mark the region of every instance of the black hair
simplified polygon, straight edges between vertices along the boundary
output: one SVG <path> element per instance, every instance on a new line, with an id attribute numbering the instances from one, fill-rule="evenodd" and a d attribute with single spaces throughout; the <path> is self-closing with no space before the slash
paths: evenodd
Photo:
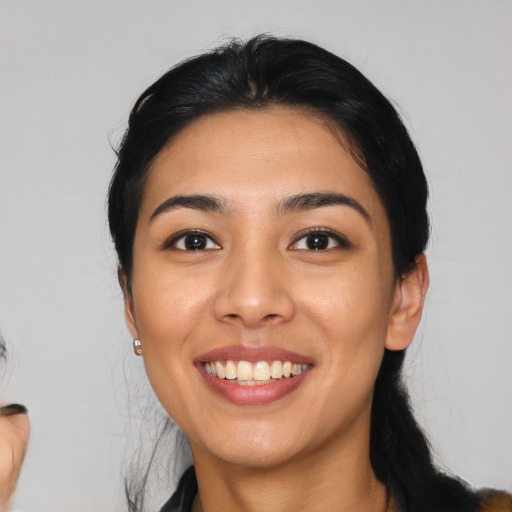
<path id="1" fill-rule="evenodd" d="M 6 359 L 6 345 L 5 341 L 1 335 L 0 333 L 0 360 Z"/>
<path id="2" fill-rule="evenodd" d="M 168 71 L 140 96 L 130 114 L 128 127 L 118 151 L 118 160 L 110 186 L 108 212 L 111 232 L 119 258 L 120 269 L 126 274 L 129 285 L 131 278 L 133 240 L 144 187 L 153 159 L 174 136 L 190 123 L 205 114 L 233 109 L 264 109 L 279 106 L 292 108 L 322 117 L 338 128 L 348 142 L 353 157 L 370 177 L 387 213 L 391 234 L 392 255 L 396 280 L 401 278 L 415 268 L 416 257 L 424 252 L 429 236 L 429 221 L 427 211 L 427 183 L 418 154 L 395 108 L 369 80 L 348 62 L 307 41 L 259 36 L 244 42 L 234 40 L 210 52 L 185 61 Z M 375 385 L 371 416 L 370 449 L 371 462 L 377 478 L 383 482 L 403 510 L 422 512 L 433 510 L 436 493 L 447 482 L 449 494 L 454 496 L 463 489 L 456 481 L 443 479 L 433 465 L 428 442 L 414 418 L 401 374 L 405 351 L 386 351 Z"/>

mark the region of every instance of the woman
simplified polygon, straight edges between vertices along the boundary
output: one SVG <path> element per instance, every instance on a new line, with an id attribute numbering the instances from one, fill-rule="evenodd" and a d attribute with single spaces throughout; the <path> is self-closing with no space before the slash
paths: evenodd
<path id="1" fill-rule="evenodd" d="M 11 404 L 0 407 L 0 512 L 9 511 L 9 505 L 17 483 L 25 453 L 29 434 L 29 422 L 26 408 L 19 404 Z"/>
<path id="2" fill-rule="evenodd" d="M 413 418 L 400 374 L 404 356 L 420 320 L 429 278 L 424 252 L 428 238 L 427 185 L 417 153 L 395 110 L 376 88 L 349 63 L 308 42 L 259 37 L 244 44 L 235 42 L 173 68 L 145 91 L 133 108 L 111 185 L 109 199 L 109 222 L 120 263 L 119 276 L 125 299 L 126 318 L 137 355 L 142 355 L 150 383 L 164 408 L 188 436 L 194 462 L 163 511 L 267 510 L 474 511 L 495 505 L 509 511 L 511 498 L 504 494 L 473 492 L 462 483 L 439 473 L 433 466 L 426 440 Z"/>
<path id="3" fill-rule="evenodd" d="M 17 483 L 24 457 L 30 430 L 26 407 L 19 404 L 0 405 L 0 512 L 8 510 Z M 0 365 L 6 358 L 6 347 L 3 339 L 0 335 Z"/>

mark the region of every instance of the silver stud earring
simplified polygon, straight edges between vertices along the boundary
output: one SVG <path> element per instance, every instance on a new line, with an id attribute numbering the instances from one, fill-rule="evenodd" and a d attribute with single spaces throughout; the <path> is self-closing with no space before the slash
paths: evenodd
<path id="1" fill-rule="evenodd" d="M 135 355 L 140 356 L 142 355 L 142 344 L 140 340 L 138 339 L 137 339 L 133 341 L 133 346 Z"/>

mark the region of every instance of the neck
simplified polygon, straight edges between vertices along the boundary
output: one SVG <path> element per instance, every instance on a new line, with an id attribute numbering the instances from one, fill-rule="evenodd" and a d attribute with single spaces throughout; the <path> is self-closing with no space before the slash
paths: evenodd
<path id="1" fill-rule="evenodd" d="M 362 510 L 370 512 L 385 512 L 387 499 L 385 486 L 377 480 L 371 466 L 368 447 L 364 450 L 353 450 L 354 446 L 369 446 L 368 441 L 361 445 L 361 438 L 358 443 L 344 442 L 342 447 L 332 439 L 323 447 L 317 448 L 313 454 L 307 454 L 277 466 L 269 468 L 240 467 L 217 459 L 192 445 L 199 492 L 198 496 L 194 504 L 193 512 L 237 512 L 241 510 L 248 512 L 266 512 L 270 510 L 285 512 L 304 510 L 315 512 L 358 512 Z"/>

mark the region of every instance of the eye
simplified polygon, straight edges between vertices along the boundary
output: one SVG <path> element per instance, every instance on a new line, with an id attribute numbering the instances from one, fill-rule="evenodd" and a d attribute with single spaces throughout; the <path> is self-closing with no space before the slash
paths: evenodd
<path id="1" fill-rule="evenodd" d="M 208 233 L 197 230 L 180 233 L 171 238 L 169 242 L 165 244 L 165 248 L 170 248 L 183 251 L 193 251 L 216 250 L 221 249 L 221 247 Z"/>
<path id="2" fill-rule="evenodd" d="M 349 241 L 342 235 L 336 232 L 323 228 L 311 228 L 305 233 L 301 232 L 289 248 L 295 250 L 322 251 L 338 248 L 349 248 L 351 245 Z"/>

